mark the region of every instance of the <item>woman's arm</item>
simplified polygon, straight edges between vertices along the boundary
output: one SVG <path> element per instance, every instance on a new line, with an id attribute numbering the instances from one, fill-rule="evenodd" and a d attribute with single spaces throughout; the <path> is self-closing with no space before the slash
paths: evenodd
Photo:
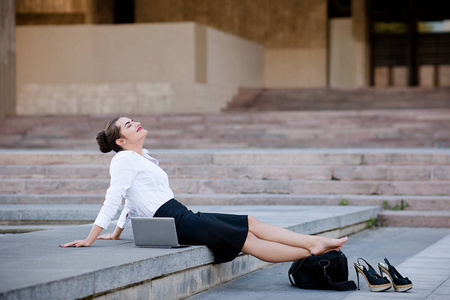
<path id="1" fill-rule="evenodd" d="M 110 169 L 111 181 L 110 186 L 107 191 L 104 203 L 96 219 L 89 235 L 85 240 L 77 240 L 60 246 L 63 247 L 90 247 L 100 234 L 103 229 L 108 227 L 111 220 L 116 214 L 118 209 L 121 204 L 122 200 L 136 175 L 136 170 L 134 169 L 133 162 L 127 152 L 123 155 L 114 157 L 111 163 Z M 112 235 L 118 239 L 123 229 L 116 229 Z"/>
<path id="2" fill-rule="evenodd" d="M 118 226 L 117 225 L 113 233 L 105 234 L 98 237 L 97 239 L 102 239 L 115 240 L 120 239 L 120 236 L 124 229 Z"/>
<path id="3" fill-rule="evenodd" d="M 79 247 L 88 247 L 92 245 L 93 243 L 97 238 L 103 229 L 103 228 L 99 226 L 94 224 L 89 235 L 88 236 L 85 240 L 76 240 L 66 244 L 59 246 L 62 247 L 72 247 L 74 246 L 78 248 Z"/>
<path id="4" fill-rule="evenodd" d="M 104 203 L 94 223 L 95 224 L 103 228 L 107 228 L 113 218 L 116 214 L 122 203 L 122 201 L 136 176 L 137 172 L 134 166 L 134 162 L 132 158 L 133 153 L 125 153 L 119 152 L 113 159 L 111 163 L 110 170 L 111 182 L 106 194 Z M 125 219 L 123 214 L 128 212 L 128 205 L 126 204 L 120 219 Z M 118 226 L 125 227 L 119 221 Z"/>
<path id="5" fill-rule="evenodd" d="M 105 234 L 98 237 L 97 239 L 102 239 L 115 240 L 120 239 L 120 236 L 124 229 L 130 215 L 133 215 L 135 210 L 133 205 L 126 199 L 125 200 L 125 206 L 117 222 L 117 225 L 113 233 Z"/>

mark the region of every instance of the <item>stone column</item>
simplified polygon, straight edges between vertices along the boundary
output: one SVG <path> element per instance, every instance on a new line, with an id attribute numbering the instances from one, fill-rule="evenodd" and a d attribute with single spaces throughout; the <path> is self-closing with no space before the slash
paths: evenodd
<path id="1" fill-rule="evenodd" d="M 15 114 L 16 108 L 15 76 L 15 9 L 14 0 L 1 0 L 0 3 L 0 118 L 3 118 L 7 115 Z"/>
<path id="2" fill-rule="evenodd" d="M 355 71 L 355 77 L 356 81 L 355 83 L 355 87 L 364 87 L 369 86 L 370 71 L 369 62 L 368 26 L 367 15 L 366 10 L 367 0 L 352 0 L 352 12 L 353 30 L 353 34 L 355 42 L 355 55 L 354 59 L 356 68 Z"/>

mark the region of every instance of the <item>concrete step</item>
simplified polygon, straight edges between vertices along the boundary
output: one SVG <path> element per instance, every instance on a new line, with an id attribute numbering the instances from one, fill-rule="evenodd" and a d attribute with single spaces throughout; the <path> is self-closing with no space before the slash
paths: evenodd
<path id="1" fill-rule="evenodd" d="M 249 166 L 253 165 L 274 166 L 311 166 L 322 165 L 347 166 L 450 166 L 450 151 L 446 149 L 424 149 L 420 148 L 408 149 L 179 149 L 155 149 L 149 148 L 152 156 L 158 159 L 163 167 L 170 165 L 218 165 Z M 22 149 L 12 150 L 0 149 L 0 160 L 3 165 L 77 165 L 81 164 L 98 165 L 109 165 L 114 153 L 103 154 L 98 151 L 86 150 L 58 150 L 40 149 L 26 150 Z"/>
<path id="2" fill-rule="evenodd" d="M 331 165 L 327 166 L 315 165 L 283 165 L 279 166 L 263 165 L 194 165 L 172 166 L 161 166 L 171 179 L 261 179 L 268 180 L 272 179 L 287 180 L 325 180 L 348 181 L 425 181 L 446 180 L 450 179 L 450 166 L 397 166 L 393 165 L 387 166 L 337 166 Z M 0 178 L 33 179 L 56 179 L 60 178 L 73 179 L 109 179 L 109 165 L 78 165 L 62 164 L 60 165 L 0 165 Z"/>
<path id="3" fill-rule="evenodd" d="M 3 179 L 0 183 L 0 191 L 7 194 L 8 193 L 12 194 L 16 193 L 23 194 L 89 194 L 105 192 L 109 185 L 109 180 L 103 179 L 94 180 L 92 179 Z"/>
<path id="4" fill-rule="evenodd" d="M 367 195 L 450 195 L 450 186 L 448 181 L 435 181 L 431 182 L 419 181 L 402 182 L 374 181 L 332 181 L 310 180 L 201 180 L 171 180 L 171 187 L 175 193 L 230 193 L 253 194 L 257 193 L 280 194 L 344 194 Z"/>
<path id="5" fill-rule="evenodd" d="M 146 145 L 150 148 L 223 148 L 321 148 L 406 147 L 448 147 L 450 143 L 450 134 L 447 129 L 450 125 L 450 108 L 434 109 L 401 109 L 329 111 L 241 112 L 213 114 L 136 115 L 130 117 L 141 121 L 144 127 L 150 129 L 152 134 Z M 39 118 L 23 116 L 10 117 L 0 120 L 0 148 L 47 148 L 70 149 L 97 149 L 95 136 L 113 116 L 86 116 L 39 116 Z"/>
<path id="6" fill-rule="evenodd" d="M 325 205 L 378 205 L 390 210 L 431 210 L 436 211 L 449 209 L 450 150 L 444 149 L 278 149 L 168 150 L 152 150 L 152 155 L 159 159 L 162 167 L 166 170 L 177 198 L 189 204 L 226 205 L 266 204 Z M 104 155 L 96 151 L 50 150 L 0 150 L 0 204 L 98 204 L 104 202 L 104 194 L 109 185 L 108 166 L 113 154 Z"/>
<path id="7" fill-rule="evenodd" d="M 414 211 L 410 210 L 406 211 L 383 211 L 378 215 L 378 219 L 381 225 L 386 226 L 418 227 L 450 227 L 450 210 L 446 210 L 436 211 L 425 211 L 427 210 Z"/>
<path id="8" fill-rule="evenodd" d="M 208 180 L 184 179 L 169 180 L 173 193 L 212 194 L 216 193 L 249 194 L 265 193 L 270 194 L 343 194 L 366 195 L 424 195 L 441 196 L 450 194 L 450 186 L 448 181 L 412 181 L 404 182 L 376 181 L 335 181 L 313 180 L 237 180 L 230 179 Z M 0 190 L 4 194 L 74 194 L 82 195 L 96 194 L 107 191 L 110 181 L 106 179 L 3 179 L 0 183 Z"/>
<path id="9" fill-rule="evenodd" d="M 103 154 L 98 151 L 91 151 L 55 150 L 48 150 L 30 149 L 22 150 L 24 149 L 12 150 L 0 149 L 0 160 L 4 166 L 7 165 L 65 165 L 69 164 L 73 165 L 78 164 L 109 165 L 110 162 L 113 156 L 111 153 Z"/>
<path id="10" fill-rule="evenodd" d="M 210 137 L 187 138 L 181 133 L 174 137 L 155 137 L 145 143 L 145 148 L 164 149 L 195 149 L 202 148 L 206 149 L 249 148 L 271 148 L 275 147 L 284 148 L 412 148 L 448 148 L 450 144 L 450 134 L 442 129 L 429 130 L 425 132 L 393 130 L 381 131 L 363 131 L 359 130 L 331 132 L 327 131 L 308 130 L 274 129 L 267 133 L 255 133 L 249 132 L 245 134 L 229 136 L 216 132 Z M 7 148 L 42 148 L 65 149 L 97 149 L 98 147 L 93 137 L 82 139 L 77 139 L 69 137 L 55 139 L 45 138 L 32 138 L 25 140 L 18 137 L 10 137 L 0 142 L 0 147 Z M 6 144 L 8 140 L 15 144 Z M 445 123 L 441 128 L 448 127 Z M 221 140 L 217 136 L 224 136 Z"/>
<path id="11" fill-rule="evenodd" d="M 64 205 L 41 205 L 0 205 L 0 224 L 14 225 L 15 224 L 31 224 L 35 225 L 50 224 L 71 224 L 90 223 L 94 221 L 100 210 L 102 204 L 85 205 L 87 204 L 71 205 L 68 204 Z M 118 218 L 120 214 L 117 214 L 115 218 Z"/>
<path id="12" fill-rule="evenodd" d="M 348 205 L 367 206 L 379 206 L 389 210 L 447 210 L 450 206 L 450 196 L 407 196 L 403 195 L 399 196 L 383 195 L 353 195 L 347 194 L 327 195 L 323 194 L 311 195 L 299 194 L 295 195 L 291 194 L 213 194 L 204 193 L 206 194 L 176 194 L 176 198 L 189 205 L 300 205 L 337 205 L 344 206 Z M 20 207 L 20 205 L 69 205 L 84 205 L 88 204 L 95 205 L 99 205 L 104 201 L 105 193 L 88 195 L 34 194 L 0 194 L 0 209 L 9 205 Z"/>
<path id="13" fill-rule="evenodd" d="M 344 194 L 367 195 L 450 195 L 450 186 L 448 181 L 410 181 L 406 182 L 376 181 L 336 181 L 314 180 L 254 180 L 244 179 L 240 180 L 228 179 L 209 180 L 185 179 L 170 180 L 171 189 L 176 193 L 192 193 L 196 194 L 209 193 L 216 193 L 251 194 L 257 193 L 280 194 Z M 105 192 L 109 186 L 109 180 L 105 179 L 3 179 L 0 183 L 0 191 L 5 194 L 85 194 L 93 194 Z"/>
<path id="14" fill-rule="evenodd" d="M 450 88 L 435 88 L 437 89 L 423 88 L 377 89 L 368 88 L 356 89 L 316 88 L 303 88 L 299 89 L 291 88 L 242 88 L 234 98 L 228 105 L 227 111 L 260 111 L 325 110 L 375 109 L 386 108 L 396 109 L 415 108 L 450 108 Z"/>
<path id="15" fill-rule="evenodd" d="M 0 204 L 27 204 L 25 205 L 32 204 L 72 204 L 76 205 L 81 204 L 99 204 L 103 202 L 105 198 L 105 190 L 101 193 L 97 194 L 77 194 L 73 195 L 69 194 L 8 194 L 0 194 Z"/>
<path id="16" fill-rule="evenodd" d="M 399 196 L 383 195 L 352 195 L 348 194 L 328 195 L 309 195 L 301 194 L 297 195 L 267 194 L 177 194 L 176 197 L 191 205 L 329 205 L 344 206 L 348 205 L 361 206 L 379 206 L 389 210 L 436 210 L 434 211 L 447 210 L 450 208 L 450 196 L 407 196 L 403 195 Z"/>
<path id="17" fill-rule="evenodd" d="M 113 299 L 180 299 L 254 271 L 269 265 L 248 255 L 242 254 L 232 262 L 212 266 L 213 258 L 211 253 L 206 247 L 200 246 L 177 249 L 140 248 L 134 245 L 131 229 L 126 227 L 122 235 L 122 240 L 107 241 L 98 240 L 92 247 L 79 249 L 67 248 L 62 250 L 58 245 L 87 235 L 92 225 L 88 224 L 30 233 L 1 236 L 0 279 L 0 299 L 70 299 L 102 296 Z M 195 211 L 250 214 L 263 221 L 305 234 L 323 234 L 335 237 L 349 235 L 367 227 L 367 221 L 377 217 L 379 207 L 276 206 L 239 206 L 209 207 L 188 207 Z M 106 232 L 111 232 L 114 227 L 113 223 Z"/>
<path id="18" fill-rule="evenodd" d="M 77 222 L 71 222 L 67 224 L 61 224 L 61 222 L 58 222 L 58 224 L 37 224 L 33 223 L 33 225 L 26 225 L 22 224 L 18 225 L 1 225 L 1 221 L 0 223 L 0 238 L 2 234 L 3 235 L 20 234 L 39 231 L 49 230 L 67 227 L 69 226 L 73 226 L 75 224 L 80 224 Z"/>
<path id="19" fill-rule="evenodd" d="M 194 194 L 213 193 L 259 193 L 282 194 L 346 194 L 369 195 L 449 195 L 448 179 L 450 178 L 450 151 L 442 149 L 385 149 L 381 150 L 365 149 L 337 149 L 299 150 L 289 149 L 279 150 L 271 149 L 263 150 L 247 149 L 245 150 L 155 150 L 154 156 L 158 158 L 171 179 L 171 186 L 176 193 L 190 193 Z M 104 193 L 109 184 L 108 165 L 113 156 L 91 151 L 76 151 L 42 150 L 38 151 L 24 150 L 1 150 L 0 155 L 1 162 L 0 194 L 19 194 L 66 195 L 71 194 L 88 195 Z"/>
<path id="20" fill-rule="evenodd" d="M 80 165 L 62 164 L 60 165 L 0 165 L 0 178 L 33 179 L 55 179 L 59 178 L 76 179 L 85 179 L 89 178 L 96 179 L 109 179 L 109 166 L 105 164 L 99 165 Z"/>

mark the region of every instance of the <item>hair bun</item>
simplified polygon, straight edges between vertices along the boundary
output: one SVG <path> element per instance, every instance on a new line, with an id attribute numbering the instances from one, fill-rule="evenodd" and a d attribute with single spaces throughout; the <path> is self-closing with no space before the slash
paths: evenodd
<path id="1" fill-rule="evenodd" d="M 100 151 L 103 153 L 107 153 L 113 150 L 111 146 L 109 145 L 105 130 L 101 130 L 97 135 L 96 139 L 99 146 Z"/>
<path id="2" fill-rule="evenodd" d="M 120 117 L 117 117 L 108 122 L 105 130 L 100 131 L 97 135 L 96 139 L 99 146 L 100 152 L 107 153 L 113 150 L 113 151 L 118 152 L 124 150 L 116 143 L 117 139 L 121 138 L 120 129 L 116 124 L 116 123 Z"/>

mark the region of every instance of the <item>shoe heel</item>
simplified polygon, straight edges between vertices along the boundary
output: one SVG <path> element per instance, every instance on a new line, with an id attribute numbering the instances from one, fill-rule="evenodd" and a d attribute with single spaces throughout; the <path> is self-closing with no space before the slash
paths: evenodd
<path id="1" fill-rule="evenodd" d="M 360 286 L 359 273 L 362 275 L 367 282 L 370 292 L 381 292 L 391 288 L 392 286 L 391 282 L 388 279 L 377 274 L 373 267 L 369 264 L 363 258 L 359 258 L 357 263 L 353 263 L 357 274 L 358 286 L 358 290 L 360 290 Z M 360 265 L 360 260 L 364 261 L 367 265 L 368 269 L 361 264 Z"/>
<path id="2" fill-rule="evenodd" d="M 401 275 L 396 269 L 396 268 L 391 265 L 387 259 L 388 258 L 384 258 L 385 263 L 378 263 L 378 267 L 380 268 L 380 271 L 384 272 L 391 280 L 395 291 L 398 292 L 405 292 L 411 289 L 413 286 L 412 282 L 406 277 L 406 278 Z"/>
<path id="3" fill-rule="evenodd" d="M 380 273 L 380 275 L 383 276 L 383 273 L 386 273 L 384 269 L 379 265 L 378 266 Z M 390 274 L 388 274 L 389 276 L 390 278 Z"/>
<path id="4" fill-rule="evenodd" d="M 359 272 L 355 264 L 354 268 L 355 266 L 355 269 L 357 277 L 357 282 L 358 286 L 357 284 L 358 290 L 360 290 L 360 285 L 359 276 Z"/>

